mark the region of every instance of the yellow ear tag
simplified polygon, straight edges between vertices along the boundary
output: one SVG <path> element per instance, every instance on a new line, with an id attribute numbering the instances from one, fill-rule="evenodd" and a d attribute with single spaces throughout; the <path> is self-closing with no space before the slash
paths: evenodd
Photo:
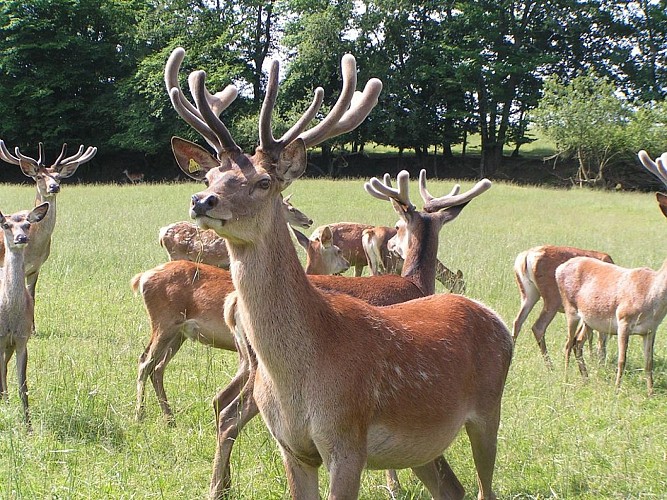
<path id="1" fill-rule="evenodd" d="M 198 172 L 202 170 L 202 167 L 195 160 L 191 158 L 189 161 L 188 168 L 188 172 L 193 173 Z"/>

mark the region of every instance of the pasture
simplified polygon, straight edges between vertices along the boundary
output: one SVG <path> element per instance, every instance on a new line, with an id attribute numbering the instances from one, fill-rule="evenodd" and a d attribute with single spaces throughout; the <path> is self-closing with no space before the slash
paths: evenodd
<path id="1" fill-rule="evenodd" d="M 224 387 L 236 370 L 238 355 L 187 342 L 166 370 L 165 385 L 175 412 L 176 428 L 165 427 L 152 387 L 147 387 L 147 417 L 141 424 L 134 421 L 137 358 L 148 341 L 149 327 L 141 299 L 132 295 L 128 282 L 133 275 L 165 261 L 166 255 L 156 242 L 159 227 L 187 217 L 190 195 L 202 188 L 194 183 L 149 185 L 64 185 L 58 200 L 58 219 L 50 258 L 44 266 L 37 286 L 36 334 L 29 342 L 28 380 L 34 431 L 29 435 L 22 426 L 14 363 L 10 363 L 9 404 L 0 404 L 0 498 L 204 498 L 207 492 L 216 437 L 210 400 L 217 390 Z M 584 385 L 573 360 L 565 383 L 562 350 L 566 335 L 564 317 L 560 313 L 548 329 L 546 338 L 555 369 L 548 373 L 529 329 L 539 310 L 538 303 L 519 336 L 505 391 L 494 486 L 499 498 L 663 498 L 667 489 L 667 331 L 659 329 L 655 349 L 655 397 L 647 398 L 640 339 L 632 337 L 621 391 L 615 393 L 616 337 L 609 340 L 607 365 L 601 368 L 586 347 L 585 354 L 591 377 Z M 541 243 L 578 246 L 608 252 L 620 266 L 659 268 L 666 256 L 664 243 L 667 225 L 652 194 L 577 190 L 568 191 L 495 183 L 491 190 L 470 203 L 460 216 L 441 231 L 439 259 L 453 270 L 462 269 L 467 285 L 466 294 L 494 308 L 510 327 L 519 307 L 519 295 L 511 270 L 516 254 Z M 396 218 L 390 204 L 370 197 L 362 190 L 362 180 L 298 180 L 285 193 L 293 193 L 292 202 L 319 225 L 344 220 L 393 226 Z M 275 444 L 258 417 L 241 434 L 232 456 L 233 499 L 288 499 L 283 467 Z M 470 448 L 463 433 L 447 452 L 448 460 L 467 490 L 467 498 L 475 498 L 477 490 Z M 35 187 L 28 186 L 1 185 L 0 210 L 6 213 L 32 206 Z M 382 472 L 364 472 L 361 499 L 388 499 Z M 424 499 L 429 497 L 409 471 L 401 471 L 402 499 Z M 453 181 L 429 181 L 428 188 L 435 196 L 448 193 Z M 321 494 L 326 494 L 326 473 L 321 472 Z M 410 196 L 421 207 L 415 182 Z"/>

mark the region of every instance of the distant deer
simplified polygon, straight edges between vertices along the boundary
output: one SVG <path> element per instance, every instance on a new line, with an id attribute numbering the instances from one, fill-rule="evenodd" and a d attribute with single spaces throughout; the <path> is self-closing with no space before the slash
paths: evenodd
<path id="1" fill-rule="evenodd" d="M 667 259 L 658 271 L 647 268 L 628 269 L 586 257 L 576 257 L 556 268 L 556 277 L 567 320 L 568 338 L 565 349 L 566 355 L 566 374 L 570 355 L 573 347 L 581 375 L 587 379 L 587 371 L 583 356 L 582 345 L 592 329 L 610 335 L 618 335 L 618 363 L 615 386 L 619 389 L 624 370 L 630 334 L 642 336 L 648 395 L 653 394 L 653 354 L 656 331 L 667 313 Z M 644 167 L 655 175 L 667 187 L 667 152 L 654 162 L 645 151 L 639 151 L 638 156 Z M 655 193 L 661 211 L 667 218 L 667 194 Z M 603 343 L 602 354 L 606 351 Z"/>
<path id="2" fill-rule="evenodd" d="M 211 230 L 202 230 L 191 222 L 181 221 L 161 228 L 159 234 L 159 243 L 168 253 L 170 260 L 188 260 L 198 262 L 229 269 L 229 257 L 224 239 Z M 288 224 L 295 227 L 308 228 L 313 224 L 311 219 L 289 202 L 291 194 L 283 199 L 283 208 Z"/>
<path id="3" fill-rule="evenodd" d="M 343 90 L 329 114 L 315 127 L 305 130 L 322 103 L 323 89 L 317 89 L 312 106 L 279 140 L 272 136 L 271 119 L 278 88 L 278 62 L 273 63 L 259 120 L 259 144 L 253 156 L 244 155 L 217 114 L 229 103 L 205 90 L 205 72 L 193 71 L 189 79 L 196 106 L 186 100 L 178 84 L 178 69 L 185 53 L 180 47 L 172 52 L 164 73 L 173 106 L 215 149 L 218 157 L 199 162 L 190 157 L 195 148 L 184 141 L 171 141 L 179 164 L 189 176 L 207 180 L 209 188 L 191 197 L 191 215 L 201 227 L 213 229 L 227 239 L 235 291 L 226 304 L 235 303 L 227 317 L 228 326 L 235 331 L 239 321 L 248 348 L 256 357 L 252 396 L 282 453 L 293 498 L 318 498 L 318 467 L 325 463 L 330 475 L 330 498 L 358 498 L 362 468 L 412 468 L 434 497 L 463 496 L 463 488 L 442 455 L 464 425 L 473 450 L 481 498 L 495 498 L 492 486 L 502 394 L 512 355 L 513 341 L 501 318 L 483 305 L 459 295 L 440 294 L 380 309 L 344 294 L 320 292 L 307 278 L 292 244 L 280 207 L 280 193 L 306 170 L 306 148 L 358 127 L 375 105 L 382 83 L 371 79 L 363 93 L 355 95 L 356 67 L 353 56 L 345 55 L 342 60 Z M 211 496 L 223 495 L 214 470 Z M 224 444 L 219 431 L 216 457 Z M 435 267 L 421 271 L 435 276 Z M 462 207 L 446 208 L 458 213 Z M 218 425 L 224 426 L 222 411 Z"/>
<path id="4" fill-rule="evenodd" d="M 25 272 L 28 289 L 34 300 L 36 285 L 41 267 L 48 258 L 50 253 L 51 240 L 56 221 L 56 196 L 60 192 L 62 179 L 72 176 L 80 165 L 89 161 L 96 155 L 97 148 L 89 147 L 84 151 L 84 145 L 81 146 L 76 154 L 66 158 L 67 145 L 63 144 L 61 152 L 55 162 L 49 167 L 45 166 L 43 144 L 39 142 L 39 156 L 37 160 L 21 154 L 18 147 L 15 148 L 15 156 L 10 153 L 2 140 L 0 140 L 0 159 L 12 164 L 19 165 L 23 173 L 34 180 L 36 185 L 36 205 L 48 202 L 50 207 L 46 218 L 38 225 L 33 226 L 30 233 L 30 243 L 25 251 Z M 3 245 L 0 249 L 0 257 L 4 256 L 5 249 Z"/>
<path id="5" fill-rule="evenodd" d="M 130 172 L 126 169 L 121 173 L 125 174 L 126 178 L 133 184 L 139 183 L 144 181 L 144 176 L 146 175 L 142 172 Z"/>
<path id="6" fill-rule="evenodd" d="M 612 259 L 608 254 L 596 251 L 564 246 L 545 245 L 532 248 L 520 253 L 515 260 L 514 267 L 515 277 L 521 297 L 521 307 L 513 323 L 512 334 L 515 343 L 527 317 L 541 297 L 543 306 L 538 318 L 532 326 L 532 330 L 546 364 L 551 370 L 552 364 L 547 349 L 545 338 L 546 329 L 554 318 L 557 312 L 564 312 L 555 273 L 558 266 L 575 257 L 584 256 L 597 259 L 604 262 L 613 263 Z M 598 354 L 601 355 L 601 346 L 604 340 L 602 333 L 598 341 Z"/>
<path id="7" fill-rule="evenodd" d="M 45 219 L 49 208 L 49 203 L 44 202 L 30 211 L 22 211 L 6 216 L 0 213 L 0 224 L 4 236 L 5 258 L 3 267 L 0 271 L 2 278 L 0 285 L 0 399 L 8 397 L 7 374 L 7 365 L 16 351 L 17 380 L 19 385 L 19 392 L 23 407 L 25 424 L 30 428 L 30 419 L 27 382 L 27 343 L 33 329 L 34 319 L 34 300 L 26 288 L 25 277 L 25 249 L 30 240 L 30 227 Z"/>
<path id="8" fill-rule="evenodd" d="M 319 227 L 314 230 L 310 237 L 311 240 L 321 239 L 321 232 L 327 229 L 333 234 L 333 244 L 340 248 L 344 257 L 354 269 L 354 276 L 361 276 L 364 267 L 368 265 L 367 257 L 362 244 L 362 237 L 363 231 L 371 229 L 375 226 L 352 222 L 340 222 L 324 225 Z"/>

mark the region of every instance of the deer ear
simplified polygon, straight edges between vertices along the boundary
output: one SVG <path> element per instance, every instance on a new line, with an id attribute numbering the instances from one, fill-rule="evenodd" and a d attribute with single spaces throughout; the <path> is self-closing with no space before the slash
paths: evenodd
<path id="1" fill-rule="evenodd" d="M 49 203 L 45 202 L 32 209 L 28 216 L 28 220 L 32 223 L 36 223 L 42 220 L 46 215 L 48 211 L 49 207 Z"/>
<path id="2" fill-rule="evenodd" d="M 277 173 L 285 182 L 285 188 L 293 181 L 297 179 L 304 173 L 307 164 L 306 149 L 305 143 L 301 138 L 297 138 L 285 147 L 281 152 L 276 169 Z"/>
<path id="3" fill-rule="evenodd" d="M 659 192 L 656 193 L 656 198 L 658 202 L 660 208 L 664 216 L 667 217 L 667 195 L 663 193 Z"/>
<path id="4" fill-rule="evenodd" d="M 80 164 L 78 163 L 72 163 L 74 164 L 69 164 L 64 166 L 58 170 L 58 172 L 62 178 L 66 178 L 70 177 L 75 173 L 78 168 Z"/>
<path id="5" fill-rule="evenodd" d="M 29 177 L 35 177 L 38 173 L 38 169 L 35 165 L 30 162 L 20 159 L 19 161 L 19 165 L 21 169 L 24 174 L 25 175 Z"/>
<path id="6" fill-rule="evenodd" d="M 202 147 L 194 143 L 178 137 L 172 137 L 172 149 L 177 162 L 182 171 L 190 177 L 196 180 L 203 180 L 207 172 L 213 168 L 228 166 L 229 159 L 225 157 L 223 163 Z"/>
<path id="7" fill-rule="evenodd" d="M 309 239 L 306 235 L 299 231 L 295 229 L 290 227 L 292 230 L 298 242 L 303 248 L 307 250 L 310 244 L 310 240 Z"/>
<path id="8" fill-rule="evenodd" d="M 322 244 L 324 247 L 328 247 L 332 245 L 333 241 L 333 236 L 331 228 L 329 226 L 325 226 L 325 227 L 322 231 L 320 236 L 320 240 Z"/>

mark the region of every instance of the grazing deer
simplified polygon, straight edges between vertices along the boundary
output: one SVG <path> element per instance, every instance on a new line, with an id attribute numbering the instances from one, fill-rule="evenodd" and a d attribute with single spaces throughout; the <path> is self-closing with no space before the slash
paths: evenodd
<path id="1" fill-rule="evenodd" d="M 348 261 L 344 258 L 341 249 L 333 243 L 333 236 L 331 230 L 326 227 L 321 231 L 319 238 L 314 239 L 310 239 L 298 230 L 292 230 L 299 244 L 303 247 L 306 252 L 306 262 L 305 273 L 311 275 L 319 275 L 340 274 L 348 270 L 350 266 Z"/>
<path id="2" fill-rule="evenodd" d="M 541 312 L 532 327 L 533 333 L 547 366 L 551 369 L 552 365 L 547 349 L 545 338 L 546 329 L 554 318 L 557 312 L 564 312 L 555 273 L 558 266 L 575 257 L 583 256 L 597 259 L 604 262 L 613 263 L 612 259 L 607 253 L 564 246 L 545 245 L 532 248 L 520 253 L 515 260 L 514 267 L 515 277 L 521 297 L 521 307 L 513 323 L 512 336 L 515 342 L 526 319 L 541 297 L 543 304 Z M 605 337 L 601 334 L 598 341 L 598 355 L 601 355 L 601 347 Z"/>
<path id="3" fill-rule="evenodd" d="M 229 258 L 225 241 L 212 230 L 202 230 L 191 222 L 181 221 L 161 228 L 159 234 L 159 242 L 169 255 L 170 260 L 188 260 L 198 262 L 229 269 Z M 283 208 L 288 224 L 306 229 L 312 225 L 312 220 L 289 202 L 291 194 L 283 199 Z"/>
<path id="4" fill-rule="evenodd" d="M 0 223 L 4 238 L 5 258 L 1 274 L 2 280 L 0 284 L 0 398 L 8 397 L 7 376 L 7 365 L 16 351 L 17 380 L 19 385 L 19 392 L 23 407 L 25 422 L 30 429 L 30 419 L 27 382 L 27 343 L 33 329 L 34 319 L 34 301 L 26 287 L 24 266 L 26 246 L 30 240 L 30 228 L 44 219 L 49 211 L 49 203 L 45 202 L 37 206 L 31 211 L 22 211 L 6 216 L 0 212 Z"/>
<path id="5" fill-rule="evenodd" d="M 39 142 L 39 156 L 37 160 L 21 154 L 18 147 L 15 148 L 15 156 L 10 153 L 2 140 L 0 140 L 0 158 L 6 162 L 19 165 L 24 175 L 32 178 L 36 184 L 36 205 L 48 202 L 50 207 L 46 218 L 39 224 L 32 227 L 30 234 L 30 243 L 25 251 L 25 272 L 28 289 L 34 300 L 36 285 L 41 267 L 48 258 L 50 253 L 51 240 L 56 221 L 56 196 L 60 192 L 62 179 L 72 176 L 80 165 L 89 161 L 96 155 L 97 148 L 89 147 L 84 151 L 84 145 L 81 146 L 76 154 L 66 158 L 67 145 L 63 144 L 61 152 L 55 162 L 49 167 L 45 166 L 43 144 Z M 0 246 L 0 257 L 4 256 L 4 246 Z"/>
<path id="6" fill-rule="evenodd" d="M 667 313 L 667 259 L 658 271 L 647 268 L 629 269 L 585 257 L 578 257 L 565 262 L 556 269 L 556 279 L 566 315 L 568 328 L 568 338 L 565 349 L 566 355 L 566 374 L 570 355 L 573 347 L 581 375 L 587 379 L 587 371 L 583 357 L 583 343 L 592 329 L 610 335 L 618 335 L 618 363 L 615 386 L 619 389 L 625 365 L 628 345 L 630 335 L 642 335 L 648 395 L 653 394 L 653 353 L 656 331 Z M 667 186 L 667 152 L 654 162 L 645 151 L 639 151 L 638 156 L 644 167 L 655 175 Z M 656 193 L 657 200 L 663 215 L 667 216 L 667 194 Z"/>
<path id="7" fill-rule="evenodd" d="M 144 176 L 145 176 L 143 172 L 129 172 L 126 168 L 122 173 L 124 174 L 129 181 L 133 184 L 139 183 L 144 181 Z"/>
<path id="8" fill-rule="evenodd" d="M 235 291 L 226 303 L 228 325 L 234 330 L 239 321 L 248 346 L 256 357 L 253 397 L 282 454 L 293 498 L 318 498 L 318 467 L 324 463 L 330 475 L 330 498 L 357 498 L 363 468 L 412 468 L 434 497 L 463 496 L 463 488 L 442 455 L 464 425 L 471 441 L 481 498 L 495 498 L 492 486 L 502 394 L 514 346 L 509 331 L 497 314 L 483 305 L 459 295 L 440 294 L 379 309 L 345 294 L 320 292 L 307 278 L 293 246 L 280 206 L 281 192 L 305 172 L 307 148 L 356 128 L 373 109 L 382 86 L 379 80 L 370 79 L 363 93 L 355 93 L 357 65 L 350 54 L 342 58 L 343 90 L 328 115 L 315 127 L 305 130 L 322 103 L 323 91 L 318 87 L 313 103 L 298 122 L 279 139 L 274 139 L 270 123 L 278 89 L 278 62 L 273 63 L 259 120 L 259 144 L 253 156 L 244 155 L 217 114 L 231 102 L 205 90 L 205 72 L 193 71 L 189 79 L 196 106 L 186 100 L 176 78 L 185 50 L 176 48 L 166 64 L 165 77 L 171 100 L 178 113 L 213 145 L 218 159 L 201 150 L 194 159 L 195 146 L 182 140 L 171 141 L 180 167 L 192 177 L 207 180 L 209 188 L 192 196 L 190 214 L 202 228 L 213 229 L 227 239 Z M 214 475 L 212 496 L 223 494 Z M 460 206 L 438 209 L 460 211 Z M 414 207 L 399 207 L 407 213 Z M 421 272 L 435 274 L 435 268 Z"/>

